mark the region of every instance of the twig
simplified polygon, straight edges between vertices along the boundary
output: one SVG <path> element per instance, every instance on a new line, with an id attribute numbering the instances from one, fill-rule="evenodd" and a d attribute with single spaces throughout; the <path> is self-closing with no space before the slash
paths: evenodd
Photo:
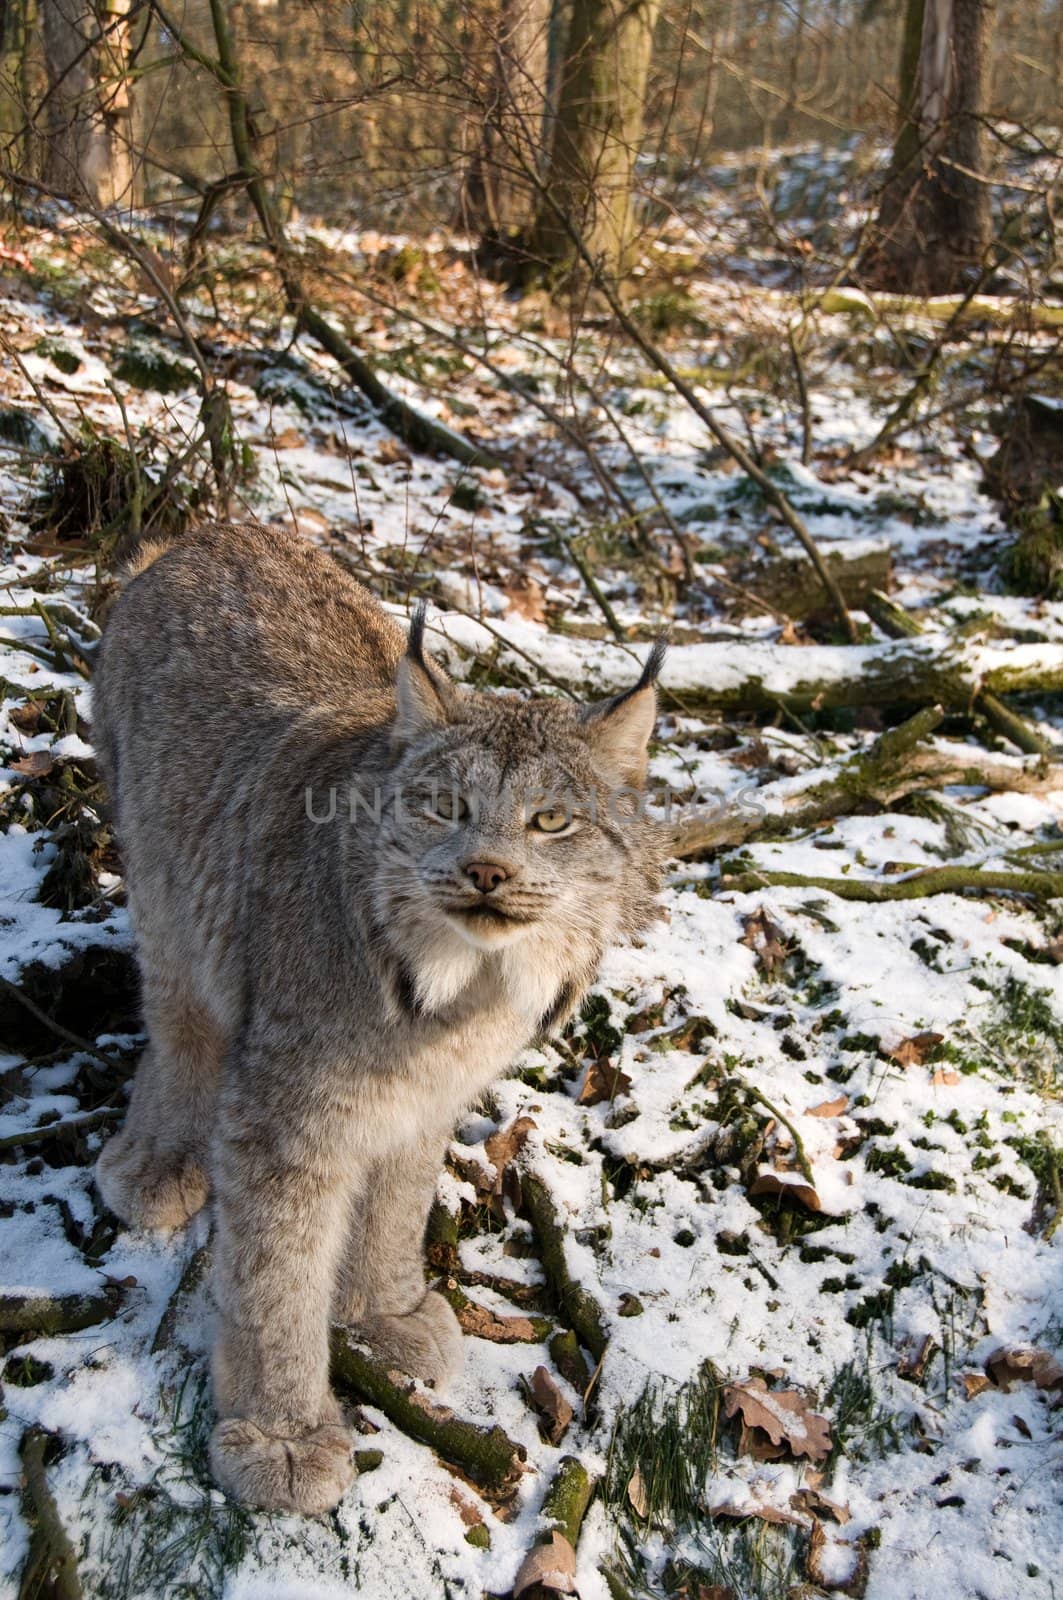
<path id="1" fill-rule="evenodd" d="M 801 1173 L 810 1187 L 815 1188 L 815 1179 L 802 1138 L 793 1122 L 784 1114 L 756 1087 L 735 1076 L 723 1084 L 722 1089 L 739 1088 L 758 1102 L 788 1130 L 794 1143 L 796 1159 Z"/>
<path id="2" fill-rule="evenodd" d="M 15 1149 L 49 1140 L 54 1137 L 65 1137 L 96 1128 L 121 1119 L 125 1114 L 124 1108 L 108 1107 L 72 1119 L 55 1121 L 17 1133 L 0 1137 L 0 1150 Z"/>
<path id="3" fill-rule="evenodd" d="M 604 594 L 588 564 L 583 557 L 575 548 L 571 540 L 562 534 L 558 533 L 559 542 L 573 564 L 579 572 L 588 590 L 602 612 L 608 626 L 619 642 L 624 643 L 626 639 L 626 633 L 607 598 Z"/>
<path id="4" fill-rule="evenodd" d="M 0 991 L 6 993 L 23 1005 L 39 1022 L 60 1038 L 77 1049 L 92 1055 L 109 1067 L 117 1065 L 116 1059 L 63 1026 L 45 1012 L 15 984 L 5 977 L 0 976 Z"/>

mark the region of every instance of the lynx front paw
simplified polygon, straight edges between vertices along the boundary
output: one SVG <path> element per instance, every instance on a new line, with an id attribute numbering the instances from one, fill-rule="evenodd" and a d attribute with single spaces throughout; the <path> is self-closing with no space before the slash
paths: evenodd
<path id="1" fill-rule="evenodd" d="M 150 1140 L 138 1140 L 124 1128 L 107 1142 L 97 1161 L 95 1171 L 96 1184 L 109 1209 L 131 1226 L 152 1229 L 180 1227 L 202 1208 L 209 1195 L 209 1182 L 202 1162 L 192 1153 L 157 1149 Z"/>
<path id="2" fill-rule="evenodd" d="M 217 1482 L 242 1505 L 265 1510 L 315 1515 L 328 1511 L 337 1504 L 356 1475 L 351 1432 L 339 1423 L 325 1423 L 297 1438 L 270 1435 L 246 1419 L 232 1418 L 221 1421 L 215 1428 L 210 1443 L 210 1464 Z"/>
<path id="3" fill-rule="evenodd" d="M 439 1388 L 458 1375 L 463 1365 L 463 1335 L 455 1314 L 445 1299 L 434 1291 L 429 1291 L 417 1309 L 403 1315 L 367 1315 L 359 1320 L 353 1332 L 369 1345 L 375 1355 L 388 1365 Z"/>

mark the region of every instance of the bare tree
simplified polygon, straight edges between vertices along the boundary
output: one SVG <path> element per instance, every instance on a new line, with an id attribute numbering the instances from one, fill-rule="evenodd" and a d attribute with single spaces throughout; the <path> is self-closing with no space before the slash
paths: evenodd
<path id="1" fill-rule="evenodd" d="M 908 0 L 902 48 L 898 132 L 871 245 L 863 264 L 863 277 L 879 287 L 922 293 L 949 292 L 962 288 L 983 266 L 993 236 L 986 172 L 984 122 L 988 101 L 993 0 Z"/>
<path id="2" fill-rule="evenodd" d="M 463 224 L 487 240 L 507 241 L 528 228 L 533 219 L 537 195 L 535 179 L 542 174 L 547 131 L 551 12 L 550 0 L 501 0 L 488 26 L 490 62 L 478 145 L 467 173 L 463 196 Z"/>
<path id="3" fill-rule="evenodd" d="M 566 268 L 576 265 L 580 255 L 574 233 L 608 277 L 618 277 L 626 266 L 633 238 L 632 182 L 643 135 L 644 100 L 660 0 L 573 0 L 560 80 L 559 103 L 536 218 L 528 240 L 530 254 L 552 266 Z"/>
<path id="4" fill-rule="evenodd" d="M 39 0 L 39 14 L 48 91 L 42 121 L 44 177 L 49 184 L 65 193 L 105 208 L 133 198 L 134 173 L 131 131 L 132 107 L 128 73 L 131 0 Z"/>

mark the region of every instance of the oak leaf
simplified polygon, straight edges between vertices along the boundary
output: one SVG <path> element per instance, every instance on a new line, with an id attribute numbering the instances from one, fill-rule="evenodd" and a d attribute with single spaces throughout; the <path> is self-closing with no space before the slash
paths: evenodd
<path id="1" fill-rule="evenodd" d="M 456 1313 L 459 1323 L 466 1334 L 495 1343 L 504 1344 L 537 1342 L 536 1330 L 529 1318 L 520 1316 L 499 1316 L 483 1304 L 467 1299 L 457 1307 Z"/>
<path id="2" fill-rule="evenodd" d="M 933 1031 L 925 1031 L 903 1040 L 887 1053 L 898 1064 L 905 1067 L 912 1065 L 923 1065 L 935 1047 L 944 1041 L 944 1035 Z"/>
<path id="3" fill-rule="evenodd" d="M 1063 1367 L 1048 1353 L 1029 1346 L 1000 1347 L 988 1357 L 985 1364 L 986 1372 L 993 1383 L 1007 1392 L 1014 1382 L 1031 1382 L 1040 1389 L 1047 1391 L 1063 1390 Z"/>
<path id="4" fill-rule="evenodd" d="M 825 1460 L 831 1449 L 829 1421 L 810 1410 L 804 1397 L 798 1391 L 769 1391 L 762 1378 L 752 1377 L 746 1383 L 728 1385 L 724 1393 L 725 1411 L 729 1419 L 739 1415 L 748 1428 L 765 1433 L 773 1446 L 785 1445 L 794 1456 L 802 1456 L 814 1462 Z"/>
<path id="5" fill-rule="evenodd" d="M 760 1173 L 747 1192 L 752 1197 L 763 1195 L 785 1195 L 797 1201 L 810 1211 L 818 1213 L 823 1212 L 823 1204 L 816 1190 L 797 1174 L 769 1172 Z"/>
<path id="6" fill-rule="evenodd" d="M 783 931 L 771 919 L 764 907 L 760 908 L 743 919 L 744 931 L 741 942 L 754 952 L 758 967 L 766 976 L 771 977 L 791 952 Z"/>
<path id="7" fill-rule="evenodd" d="M 541 1365 L 535 1369 L 530 1382 L 530 1390 L 533 1401 L 542 1419 L 542 1432 L 550 1444 L 557 1445 L 569 1427 L 574 1415 L 572 1407 L 545 1366 Z"/>
<path id="8" fill-rule="evenodd" d="M 501 1194 L 503 1181 L 506 1170 L 524 1147 L 529 1135 L 538 1126 L 530 1116 L 521 1116 L 489 1136 L 485 1142 L 485 1154 L 496 1171 L 491 1190 L 495 1194 Z"/>
<path id="9" fill-rule="evenodd" d="M 55 762 L 51 753 L 45 750 L 31 752 L 25 756 L 11 763 L 11 769 L 31 778 L 39 778 L 47 776 L 54 768 Z"/>
<path id="10" fill-rule="evenodd" d="M 550 1593 L 572 1595 L 576 1593 L 576 1560 L 574 1548 L 564 1534 L 554 1529 L 547 1542 L 535 1546 L 525 1557 L 518 1571 L 512 1592 L 514 1600 L 520 1600 L 520 1596 L 533 1589 Z"/>
<path id="11" fill-rule="evenodd" d="M 605 1102 L 610 1102 L 618 1096 L 629 1093 L 632 1086 L 632 1079 L 617 1066 L 613 1066 L 607 1059 L 595 1058 L 590 1062 L 584 1082 L 577 1097 L 577 1105 L 592 1106 Z"/>
<path id="12" fill-rule="evenodd" d="M 849 1104 L 848 1096 L 842 1095 L 835 1099 L 824 1101 L 806 1110 L 806 1115 L 822 1118 L 832 1118 L 843 1114 L 847 1111 Z"/>

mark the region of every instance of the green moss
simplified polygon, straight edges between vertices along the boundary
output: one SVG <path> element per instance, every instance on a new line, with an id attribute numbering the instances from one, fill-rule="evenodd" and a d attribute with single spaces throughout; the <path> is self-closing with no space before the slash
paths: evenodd
<path id="1" fill-rule="evenodd" d="M 167 395 L 176 394 L 196 386 L 197 374 L 193 368 L 166 356 L 150 345 L 138 342 L 128 344 L 119 350 L 113 369 L 115 377 L 132 388 Z"/>

